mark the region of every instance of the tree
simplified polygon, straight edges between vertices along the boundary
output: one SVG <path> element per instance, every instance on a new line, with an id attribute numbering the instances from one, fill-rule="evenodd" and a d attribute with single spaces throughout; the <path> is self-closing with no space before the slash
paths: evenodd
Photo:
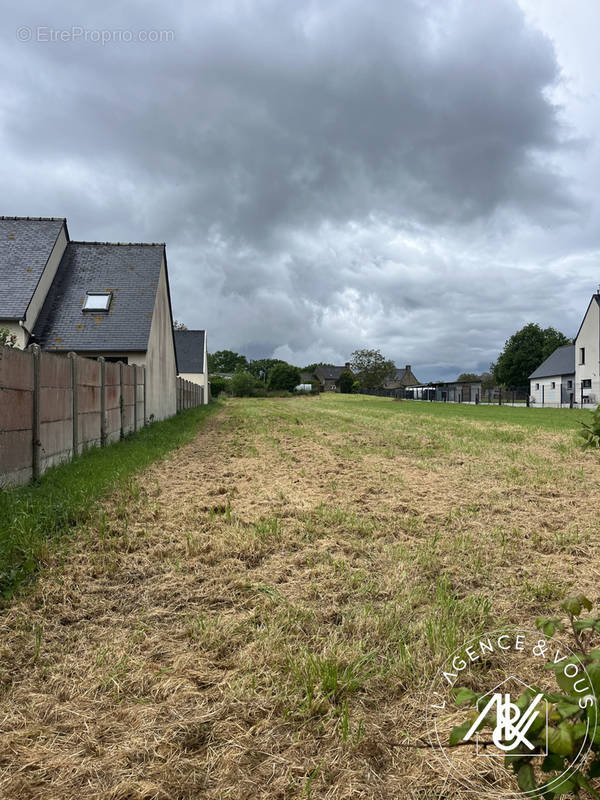
<path id="1" fill-rule="evenodd" d="M 480 378 L 482 385 L 482 390 L 486 391 L 493 388 L 496 384 L 495 378 L 491 372 L 487 371 L 481 373 Z"/>
<path id="2" fill-rule="evenodd" d="M 340 375 L 338 381 L 338 387 L 341 393 L 352 393 L 353 387 L 355 380 L 353 374 L 348 370 L 344 370 Z"/>
<path id="3" fill-rule="evenodd" d="M 351 364 L 353 373 L 358 379 L 362 387 L 367 389 L 378 388 L 382 386 L 388 378 L 394 377 L 396 371 L 396 367 L 393 361 L 385 359 L 379 350 L 360 349 L 353 352 Z"/>
<path id="4" fill-rule="evenodd" d="M 314 373 L 317 367 L 321 366 L 326 367 L 330 367 L 335 366 L 330 363 L 320 362 L 316 362 L 306 366 L 302 368 L 302 372 Z"/>
<path id="5" fill-rule="evenodd" d="M 295 367 L 286 363 L 279 363 L 274 366 L 270 372 L 268 388 L 272 390 L 286 390 L 291 392 L 300 382 L 300 371 Z"/>
<path id="6" fill-rule="evenodd" d="M 249 371 L 258 378 L 266 383 L 268 383 L 271 371 L 276 365 L 283 364 L 288 363 L 280 359 L 257 359 L 251 361 L 248 367 Z"/>
<path id="7" fill-rule="evenodd" d="M 480 376 L 474 373 L 462 373 L 458 376 L 457 381 L 459 382 L 463 381 L 468 382 L 477 382 L 480 380 Z"/>
<path id="8" fill-rule="evenodd" d="M 573 343 L 564 334 L 550 327 L 543 330 L 537 323 L 529 323 L 510 337 L 506 342 L 503 350 L 496 362 L 490 366 L 495 379 L 499 384 L 507 386 L 527 386 L 530 374 L 558 347 Z"/>
<path id="9" fill-rule="evenodd" d="M 246 357 L 230 350 L 222 350 L 208 355 L 208 365 L 209 373 L 220 372 L 231 373 L 245 369 L 248 365 Z"/>
<path id="10" fill-rule="evenodd" d="M 188 330 L 187 326 L 183 323 L 175 319 L 173 321 L 173 330 L 179 331 L 183 331 Z"/>

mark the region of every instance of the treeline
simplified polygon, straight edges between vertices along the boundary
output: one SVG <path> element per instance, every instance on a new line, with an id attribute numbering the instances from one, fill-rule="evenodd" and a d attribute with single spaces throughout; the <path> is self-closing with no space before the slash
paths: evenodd
<path id="1" fill-rule="evenodd" d="M 224 391 L 237 396 L 263 396 L 274 393 L 292 393 L 302 382 L 301 373 L 310 373 L 311 377 L 319 366 L 329 367 L 334 365 L 323 362 L 315 362 L 301 368 L 279 359 L 263 359 L 249 360 L 243 355 L 230 350 L 222 350 L 207 355 L 212 394 L 217 395 Z M 338 390 L 343 393 L 357 392 L 362 388 L 370 389 L 379 387 L 396 374 L 396 367 L 394 362 L 384 357 L 378 350 L 366 349 L 354 350 L 348 369 L 341 372 L 337 382 Z M 312 391 L 318 391 L 319 387 L 318 381 L 310 379 Z"/>

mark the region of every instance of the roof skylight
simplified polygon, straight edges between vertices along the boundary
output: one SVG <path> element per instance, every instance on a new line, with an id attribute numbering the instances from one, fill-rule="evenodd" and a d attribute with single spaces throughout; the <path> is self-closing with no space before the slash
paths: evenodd
<path id="1" fill-rule="evenodd" d="M 85 311 L 108 311 L 109 309 L 112 297 L 112 292 L 97 293 L 95 292 L 87 292 L 85 301 L 82 310 Z"/>

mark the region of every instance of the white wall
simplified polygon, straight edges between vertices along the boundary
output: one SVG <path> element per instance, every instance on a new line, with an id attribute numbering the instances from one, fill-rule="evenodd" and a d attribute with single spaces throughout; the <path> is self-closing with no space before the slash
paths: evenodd
<path id="1" fill-rule="evenodd" d="M 158 420 L 166 418 L 175 414 L 177 410 L 176 395 L 176 364 L 172 324 L 167 287 L 166 266 L 163 259 L 154 308 L 146 357 L 147 416 Z"/>
<path id="2" fill-rule="evenodd" d="M 203 404 L 208 404 L 208 378 L 206 373 L 179 373 L 179 377 L 183 379 L 202 386 L 203 390 Z"/>
<path id="3" fill-rule="evenodd" d="M 574 400 L 577 401 L 574 388 L 575 378 L 573 375 L 562 376 L 561 375 L 534 379 L 530 380 L 530 395 L 535 404 L 554 405 L 559 405 L 561 402 L 561 398 L 565 398 L 563 402 L 568 403 L 568 396 L 570 392 L 574 392 Z M 568 387 L 568 381 L 572 382 L 571 388 Z M 565 387 L 564 388 L 561 394 L 561 387 Z M 556 385 L 552 389 L 552 383 Z"/>
<path id="4" fill-rule="evenodd" d="M 583 388 L 583 394 L 590 397 L 590 402 L 594 396 L 596 402 L 600 401 L 600 308 L 594 296 L 590 304 L 575 343 L 576 382 L 577 390 L 576 400 L 580 400 L 582 392 L 581 385 L 583 380 L 591 380 L 591 388 Z M 580 351 L 582 347 L 585 348 L 585 364 L 580 363 L 581 358 Z"/>

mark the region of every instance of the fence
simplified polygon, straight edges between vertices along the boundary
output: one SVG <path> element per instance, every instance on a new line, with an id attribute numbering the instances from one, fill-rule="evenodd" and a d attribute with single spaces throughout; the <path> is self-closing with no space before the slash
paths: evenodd
<path id="1" fill-rule="evenodd" d="M 190 381 L 177 377 L 177 412 L 203 404 L 203 387 Z"/>
<path id="2" fill-rule="evenodd" d="M 75 354 L 59 355 L 41 351 L 37 344 L 24 351 L 0 346 L 0 484 L 21 484 L 41 476 L 47 468 L 70 459 L 90 447 L 105 446 L 126 436 L 147 424 L 146 401 L 146 374 L 145 367 L 79 357 Z M 202 403 L 202 387 L 177 378 L 177 411 Z"/>
<path id="3" fill-rule="evenodd" d="M 562 379 L 539 379 L 531 381 L 531 404 L 543 407 L 570 407 L 594 409 L 600 402 L 600 380 L 596 378 L 585 379 L 578 381 L 566 378 Z"/>
<path id="4" fill-rule="evenodd" d="M 378 388 L 370 388 L 372 389 L 362 388 L 359 390 L 360 394 L 382 397 L 403 398 L 406 396 L 404 387 L 392 389 L 388 389 L 382 387 Z"/>
<path id="5" fill-rule="evenodd" d="M 483 388 L 480 384 L 457 383 L 455 384 L 434 384 L 415 387 L 406 387 L 404 397 L 408 399 L 444 402 L 473 404 L 528 405 L 529 391 L 528 387 L 497 387 Z"/>

